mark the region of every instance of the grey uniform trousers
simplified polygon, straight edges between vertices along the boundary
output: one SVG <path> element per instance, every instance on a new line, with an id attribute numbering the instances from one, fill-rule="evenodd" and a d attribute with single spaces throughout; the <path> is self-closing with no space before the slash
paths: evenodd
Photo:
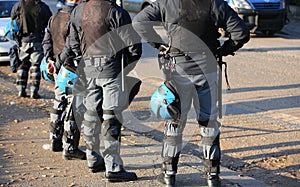
<path id="1" fill-rule="evenodd" d="M 54 88 L 55 98 L 53 104 L 53 108 L 51 112 L 50 113 L 50 119 L 52 124 L 55 124 L 51 126 L 50 127 L 50 138 L 51 140 L 55 138 L 62 138 L 63 142 L 63 148 L 66 150 L 73 150 L 78 148 L 80 136 L 80 128 L 78 128 L 76 121 L 74 117 L 73 108 L 73 102 L 74 96 L 72 95 L 66 95 L 66 93 L 59 88 L 56 82 L 55 83 L 55 90 Z M 58 128 L 62 128 L 62 129 L 59 134 L 57 134 L 56 129 Z M 55 74 L 55 80 L 56 78 L 57 74 L 56 76 Z"/>
<path id="2" fill-rule="evenodd" d="M 123 169 L 123 162 L 120 155 L 120 134 L 122 119 L 122 112 L 125 101 L 126 103 L 127 93 L 122 91 L 121 84 L 121 77 L 116 78 L 87 78 L 87 93 L 84 99 L 84 104 L 87 110 L 84 115 L 84 136 L 87 146 L 87 150 L 86 150 L 88 165 L 89 167 L 93 167 L 97 162 L 101 156 L 99 148 L 100 146 L 100 139 L 101 127 L 102 130 L 104 145 L 103 155 L 107 172 L 112 171 L 117 172 Z M 98 115 L 103 108 L 103 116 Z M 105 111 L 111 111 L 107 113 Z"/>
<path id="3" fill-rule="evenodd" d="M 203 155 L 205 160 L 209 161 L 208 172 L 212 172 L 210 168 L 219 166 L 220 158 L 220 150 L 219 141 L 220 129 L 219 131 L 220 124 L 217 120 L 218 113 L 217 104 L 217 75 L 215 72 L 208 75 L 201 74 L 197 75 L 181 75 L 176 72 L 173 72 L 170 80 L 175 85 L 176 89 L 179 94 L 181 103 L 181 117 L 179 122 L 167 121 L 165 127 L 164 133 L 165 137 L 162 152 L 163 164 L 163 168 L 167 173 L 174 174 L 177 172 L 177 165 L 180 152 L 182 149 L 182 136 L 187 120 L 187 115 L 193 103 L 195 109 L 200 127 L 200 133 L 202 137 Z M 212 161 L 217 164 L 211 164 Z"/>
<path id="4" fill-rule="evenodd" d="M 41 75 L 40 70 L 40 66 L 43 56 L 43 51 L 42 44 L 39 42 L 29 43 L 25 43 L 23 42 L 20 48 L 19 56 L 21 63 L 17 71 L 17 87 L 18 91 L 25 91 L 27 86 L 28 76 L 30 70 L 30 90 L 33 94 L 33 92 L 38 92 L 40 84 Z"/>

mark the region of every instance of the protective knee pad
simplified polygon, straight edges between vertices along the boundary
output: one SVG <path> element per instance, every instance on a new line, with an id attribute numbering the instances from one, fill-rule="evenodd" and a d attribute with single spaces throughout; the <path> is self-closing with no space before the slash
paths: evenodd
<path id="1" fill-rule="evenodd" d="M 115 155 L 113 156 L 119 155 L 120 149 L 120 144 L 121 138 L 120 140 L 121 130 L 121 124 L 118 120 L 114 118 L 115 119 L 104 120 L 103 123 L 103 127 L 102 132 L 103 130 L 103 136 L 105 149 L 103 152 L 104 157 L 106 157 L 110 155 Z"/>
<path id="2" fill-rule="evenodd" d="M 51 136 L 50 139 L 62 139 L 64 129 L 63 128 L 63 122 L 59 121 L 57 122 L 50 122 L 49 128 Z"/>
<path id="3" fill-rule="evenodd" d="M 212 175 L 216 175 L 220 173 L 220 160 L 204 160 L 204 170 L 207 174 Z"/>
<path id="4" fill-rule="evenodd" d="M 169 158 L 167 157 L 173 158 L 181 152 L 182 146 L 182 134 L 183 128 L 177 123 L 171 122 L 167 122 L 165 127 L 164 136 L 165 134 L 164 139 L 162 151 L 162 157 L 165 158 Z"/>
<path id="5" fill-rule="evenodd" d="M 27 84 L 28 76 L 28 72 L 22 69 L 18 69 L 17 74 L 17 85 L 22 89 L 24 90 L 26 88 Z"/>
<path id="6" fill-rule="evenodd" d="M 74 149 L 78 148 L 79 144 L 80 136 L 80 131 L 77 126 L 75 121 L 74 120 L 70 120 L 66 122 L 65 121 L 64 135 L 63 139 L 66 144 L 70 147 Z M 70 127 L 66 128 L 66 125 Z"/>
<path id="7" fill-rule="evenodd" d="M 31 78 L 34 79 L 39 79 L 41 76 L 40 72 L 40 68 L 38 66 L 34 65 L 35 66 L 31 66 L 30 69 Z"/>
<path id="8" fill-rule="evenodd" d="M 94 121 L 96 122 L 97 121 L 103 122 L 103 117 L 102 119 L 103 115 L 103 111 L 102 110 L 98 111 L 94 111 L 88 110 L 84 113 L 84 119 L 87 121 L 91 121 L 89 122 Z"/>
<path id="9" fill-rule="evenodd" d="M 175 174 L 177 173 L 179 158 L 180 152 L 178 153 L 173 157 L 167 157 L 163 158 L 162 169 L 162 171 L 170 174 Z"/>
<path id="10" fill-rule="evenodd" d="M 28 75 L 28 74 L 26 70 L 22 69 L 18 69 L 17 74 L 17 78 L 20 79 L 26 79 L 27 81 Z"/>
<path id="11" fill-rule="evenodd" d="M 116 140 L 120 141 L 121 127 L 122 125 L 117 119 L 113 118 L 115 119 L 104 120 L 103 123 L 103 134 L 104 140 L 111 141 L 116 141 Z"/>
<path id="12" fill-rule="evenodd" d="M 32 90 L 36 90 L 35 91 L 39 88 L 41 76 L 39 68 L 36 66 L 31 66 L 30 69 L 30 83 L 33 88 Z"/>
<path id="13" fill-rule="evenodd" d="M 54 108 L 51 108 L 50 111 L 50 118 L 51 122 L 56 123 L 61 123 L 61 116 L 63 112 L 63 110 L 59 110 Z"/>
<path id="14" fill-rule="evenodd" d="M 221 153 L 220 148 L 220 131 L 213 128 L 201 128 L 201 129 L 200 133 L 202 137 L 203 153 L 204 159 L 213 160 L 219 160 L 220 158 Z"/>
<path id="15" fill-rule="evenodd" d="M 84 128 L 84 137 L 87 148 L 87 149 L 91 150 L 98 151 L 100 143 L 100 139 L 99 138 L 101 131 L 101 125 L 99 121 L 97 123 L 96 121 L 92 122 L 84 120 L 83 122 Z"/>

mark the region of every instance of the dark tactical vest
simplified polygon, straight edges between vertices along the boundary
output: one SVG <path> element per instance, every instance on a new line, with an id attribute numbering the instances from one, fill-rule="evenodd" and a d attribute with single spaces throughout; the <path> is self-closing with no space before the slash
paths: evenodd
<path id="1" fill-rule="evenodd" d="M 23 36 L 27 36 L 31 34 L 39 34 L 43 33 L 44 29 L 41 19 L 41 5 L 39 1 L 36 2 L 35 0 L 22 0 L 21 3 L 20 16 L 21 14 L 20 23 L 20 30 Z"/>
<path id="2" fill-rule="evenodd" d="M 201 52 L 201 48 L 207 47 L 199 43 L 197 38 L 199 38 L 206 44 L 214 55 L 218 46 L 218 41 L 217 39 L 219 35 L 217 29 L 214 25 L 214 21 L 212 19 L 210 14 L 211 6 L 211 1 L 207 0 L 179 0 L 179 7 L 178 18 L 173 18 L 177 23 L 179 27 L 175 29 L 171 33 L 171 46 L 177 48 L 183 52 Z M 176 52 L 176 49 L 172 48 L 171 51 Z"/>
<path id="3" fill-rule="evenodd" d="M 50 31 L 52 34 L 53 45 L 53 49 L 54 57 L 57 58 L 57 55 L 63 50 L 65 43 L 66 38 L 68 33 L 68 26 L 67 24 L 70 18 L 70 12 L 68 12 L 58 11 L 53 18 L 51 24 Z"/>
<path id="4" fill-rule="evenodd" d="M 112 8 L 112 4 L 110 1 L 106 0 L 90 0 L 89 2 L 85 3 L 83 10 L 82 19 L 82 30 L 84 34 L 84 38 L 86 47 L 86 55 L 89 56 L 106 56 L 110 54 L 106 51 L 111 47 L 107 46 L 109 45 L 108 39 L 105 34 L 109 32 L 109 23 L 107 19 L 111 6 Z"/>

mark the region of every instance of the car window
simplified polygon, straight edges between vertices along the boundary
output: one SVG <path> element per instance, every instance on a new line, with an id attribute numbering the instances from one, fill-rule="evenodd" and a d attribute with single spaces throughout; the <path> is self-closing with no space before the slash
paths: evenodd
<path id="1" fill-rule="evenodd" d="M 9 17 L 10 17 L 12 8 L 13 6 L 17 1 L 0 1 L 0 18 Z"/>

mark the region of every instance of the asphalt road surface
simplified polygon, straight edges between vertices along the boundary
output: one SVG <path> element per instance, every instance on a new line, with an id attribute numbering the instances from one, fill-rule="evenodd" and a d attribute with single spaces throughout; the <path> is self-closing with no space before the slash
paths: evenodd
<path id="1" fill-rule="evenodd" d="M 239 177 L 252 177 L 271 186 L 299 186 L 300 176 L 300 76 L 299 72 L 300 54 L 300 22 L 296 19 L 273 37 L 266 37 L 258 35 L 252 35 L 251 40 L 233 56 L 225 57 L 224 61 L 228 62 L 228 75 L 232 90 L 223 89 L 223 107 L 224 115 L 221 128 L 222 166 L 239 173 Z M 87 171 L 85 162 L 78 162 L 71 164 L 61 159 L 61 154 L 47 151 L 42 149 L 42 145 L 49 143 L 48 136 L 49 108 L 52 104 L 53 94 L 53 86 L 43 81 L 41 92 L 43 99 L 33 100 L 27 98 L 19 99 L 14 85 L 15 75 L 10 73 L 8 66 L 0 66 L 0 92 L 2 98 L 0 102 L 0 169 L 0 186 L 126 186 L 155 186 L 154 177 L 158 172 L 159 156 L 159 146 L 162 140 L 162 127 L 159 122 L 152 121 L 149 105 L 149 99 L 154 90 L 163 80 L 157 64 L 157 52 L 148 45 L 143 43 L 143 57 L 132 74 L 143 80 L 142 89 L 128 110 L 124 112 L 125 116 L 136 120 L 125 124 L 125 131 L 122 140 L 124 147 L 137 142 L 136 149 L 144 152 L 133 152 L 129 149 L 123 152 L 126 163 L 142 178 L 136 182 L 112 185 L 103 182 L 103 174 L 92 174 Z M 199 133 L 192 113 L 184 133 L 185 147 L 181 161 L 193 157 L 191 165 L 185 165 L 181 163 L 180 172 L 184 174 L 179 176 L 181 186 L 193 186 L 193 181 L 199 176 L 194 174 L 195 161 L 201 157 L 200 142 L 196 141 Z M 146 163 L 154 161 L 146 167 L 136 167 L 136 163 Z M 241 183 L 227 182 L 225 186 L 236 186 Z M 46 1 L 51 5 L 51 9 L 55 10 L 55 1 Z M 145 159 L 155 154 L 157 160 Z M 158 26 L 157 30 L 164 35 L 164 31 Z M 226 175 L 221 176 L 226 180 Z M 227 88 L 224 82 L 223 88 Z M 137 121 L 139 126 L 134 125 Z M 142 154 L 147 150 L 147 154 Z M 143 160 L 142 156 L 146 156 Z"/>

